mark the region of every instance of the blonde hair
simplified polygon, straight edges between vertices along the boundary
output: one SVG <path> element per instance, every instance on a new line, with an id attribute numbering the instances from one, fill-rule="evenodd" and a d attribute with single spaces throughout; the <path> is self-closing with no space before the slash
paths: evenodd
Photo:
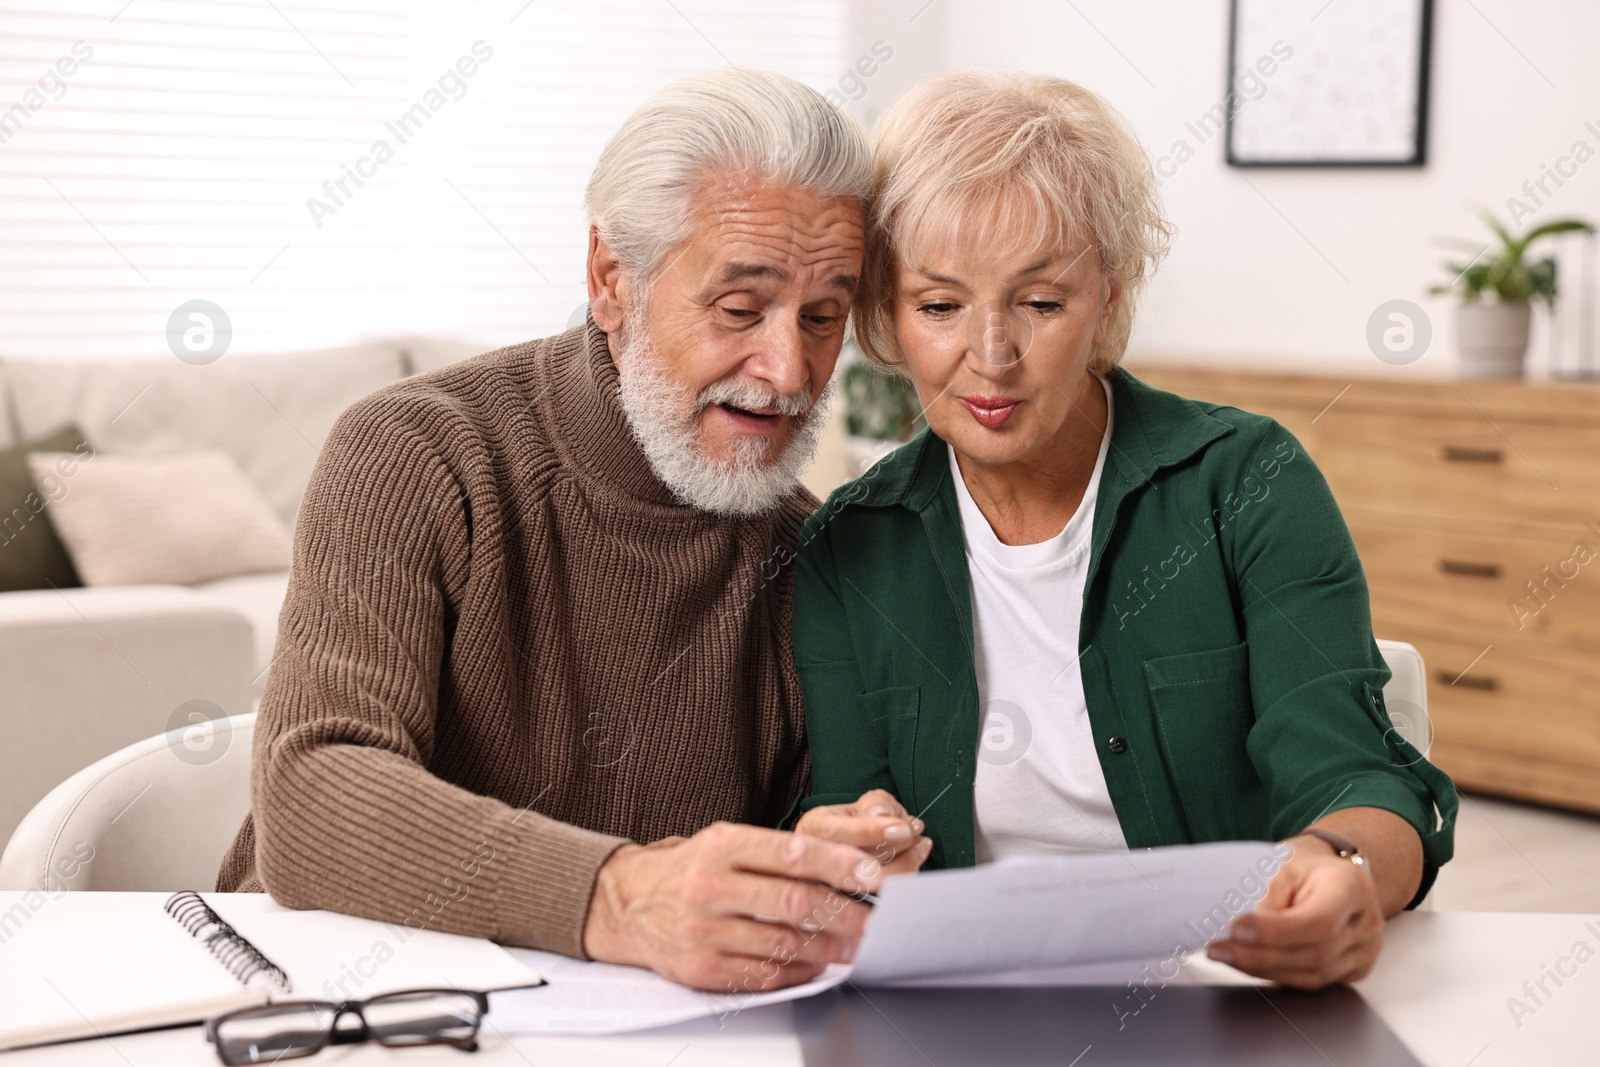
<path id="1" fill-rule="evenodd" d="M 1041 245 L 1066 250 L 1086 240 L 1098 251 L 1103 276 L 1121 287 L 1121 296 L 1092 355 L 1089 370 L 1103 374 L 1119 362 L 1126 348 L 1139 292 L 1168 247 L 1173 229 L 1162 212 L 1148 155 L 1125 119 L 1098 94 L 1063 79 L 1033 75 L 984 75 L 965 73 L 934 77 L 913 87 L 882 116 L 873 140 L 875 174 L 863 275 L 855 306 L 855 338 L 869 360 L 891 368 L 904 362 L 890 318 L 897 250 L 921 249 L 938 240 L 959 242 L 958 248 L 1002 234 L 1037 234 Z"/>

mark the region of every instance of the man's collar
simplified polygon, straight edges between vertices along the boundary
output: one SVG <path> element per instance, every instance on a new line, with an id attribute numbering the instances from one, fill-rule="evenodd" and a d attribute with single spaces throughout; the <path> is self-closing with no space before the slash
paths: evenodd
<path id="1" fill-rule="evenodd" d="M 539 369 L 541 381 L 534 401 L 555 429 L 558 448 L 570 464 L 582 474 L 642 503 L 660 508 L 685 509 L 655 473 L 633 434 L 620 402 L 618 374 L 605 334 L 587 314 L 584 324 L 548 340 L 545 357 Z"/>
<path id="2" fill-rule="evenodd" d="M 1160 468 L 1183 462 L 1217 439 L 1234 431 L 1232 425 L 1213 417 L 1192 400 L 1147 385 L 1120 366 L 1109 372 L 1114 407 L 1113 432 L 1106 462 L 1122 476 L 1124 492 L 1145 482 Z M 868 485 L 867 491 L 851 498 L 862 506 L 902 505 L 920 513 L 936 498 L 951 476 L 943 440 L 926 427 L 912 442 L 879 462 L 862 480 Z"/>

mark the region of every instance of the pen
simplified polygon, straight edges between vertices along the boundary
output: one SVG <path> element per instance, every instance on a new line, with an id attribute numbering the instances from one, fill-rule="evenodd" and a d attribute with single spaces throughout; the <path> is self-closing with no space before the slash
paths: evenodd
<path id="1" fill-rule="evenodd" d="M 869 892 L 845 890 L 814 880 L 811 884 L 852 901 L 860 903 L 870 908 L 875 906 L 880 900 L 877 896 Z M 801 922 L 797 928 L 807 932 L 820 932 L 825 926 L 809 922 Z M 780 920 L 767 916 L 755 915 L 757 921 L 780 924 Z"/>
<path id="2" fill-rule="evenodd" d="M 820 883 L 814 883 L 821 887 L 853 901 L 872 907 L 878 904 L 879 898 L 874 894 L 863 891 L 850 891 Z"/>

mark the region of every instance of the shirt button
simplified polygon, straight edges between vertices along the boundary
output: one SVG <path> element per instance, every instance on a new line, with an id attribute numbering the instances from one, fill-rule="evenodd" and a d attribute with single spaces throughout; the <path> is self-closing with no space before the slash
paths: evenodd
<path id="1" fill-rule="evenodd" d="M 1108 747 L 1110 752 L 1114 754 L 1121 754 L 1125 752 L 1128 746 L 1125 738 L 1118 736 L 1112 736 L 1108 741 Z"/>

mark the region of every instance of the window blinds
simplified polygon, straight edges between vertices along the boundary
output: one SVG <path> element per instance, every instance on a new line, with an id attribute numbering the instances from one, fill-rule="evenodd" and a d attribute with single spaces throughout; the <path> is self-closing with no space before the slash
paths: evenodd
<path id="1" fill-rule="evenodd" d="M 560 330 L 584 298 L 582 189 L 599 150 L 627 113 L 657 88 L 689 71 L 731 63 L 772 68 L 826 90 L 845 65 L 843 0 L 584 0 L 580 3 L 540 0 L 63 0 L 20 6 L 0 4 L 0 354 L 68 358 L 140 357 L 168 353 L 168 318 L 189 300 L 214 302 L 231 322 L 233 351 L 268 352 L 419 333 L 459 336 L 491 346 Z"/>

